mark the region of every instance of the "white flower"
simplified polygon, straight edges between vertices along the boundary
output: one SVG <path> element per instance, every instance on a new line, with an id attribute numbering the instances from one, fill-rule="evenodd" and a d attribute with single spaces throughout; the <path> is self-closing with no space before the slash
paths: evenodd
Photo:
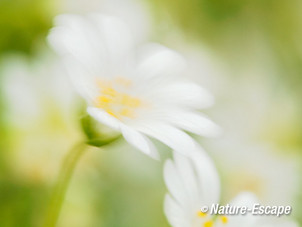
<path id="1" fill-rule="evenodd" d="M 135 35 L 135 40 L 139 41 L 149 36 L 151 31 L 152 22 L 150 9 L 148 7 L 144 2 L 135 0 L 80 0 L 75 1 L 73 0 L 62 0 L 61 11 L 65 13 L 78 14 L 84 14 L 90 12 L 101 12 L 108 15 L 115 16 L 127 23 L 127 24 Z"/>
<path id="2" fill-rule="evenodd" d="M 73 15 L 63 15 L 56 18 L 56 26 L 52 31 L 49 37 L 50 42 L 56 51 L 63 57 L 72 80 L 75 84 L 78 91 L 87 101 L 88 105 L 87 112 L 98 121 L 120 131 L 128 142 L 146 154 L 154 158 L 158 158 L 158 154 L 153 144 L 147 136 L 158 139 L 175 150 L 185 154 L 189 151 L 196 149 L 196 142 L 182 130 L 186 130 L 203 136 L 213 136 L 219 132 L 219 128 L 205 116 L 201 115 L 197 110 L 212 105 L 213 97 L 201 87 L 191 82 L 185 80 L 180 76 L 186 65 L 184 60 L 179 54 L 165 47 L 155 44 L 146 45 L 140 51 L 136 51 L 131 33 L 123 22 L 116 18 L 102 15 L 92 15 L 85 17 Z"/>
<path id="3" fill-rule="evenodd" d="M 164 210 L 170 224 L 174 227 L 259 227 L 272 226 L 293 227 L 298 226 L 293 222 L 285 221 L 281 218 L 269 218 L 253 215 L 250 213 L 243 215 L 214 216 L 209 213 L 203 213 L 199 210 L 204 206 L 210 207 L 214 204 L 219 204 L 220 188 L 219 178 L 212 162 L 204 151 L 190 153 L 187 157 L 174 152 L 174 161 L 169 160 L 165 162 L 164 173 L 165 182 L 169 191 L 165 199 Z M 254 194 L 247 192 L 243 192 L 237 196 L 234 200 L 230 202 L 230 206 L 243 206 L 250 207 L 259 202 Z"/>

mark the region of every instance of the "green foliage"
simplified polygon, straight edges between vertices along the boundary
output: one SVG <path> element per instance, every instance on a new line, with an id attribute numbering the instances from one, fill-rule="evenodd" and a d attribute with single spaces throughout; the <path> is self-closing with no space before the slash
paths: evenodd
<path id="1" fill-rule="evenodd" d="M 0 225 L 4 227 L 12 227 L 19 226 L 28 227 L 39 226 L 44 210 L 46 206 L 47 199 L 46 187 L 41 185 L 41 184 L 29 182 L 21 182 L 17 180 L 12 176 L 8 177 L 7 175 L 7 179 L 0 179 L 0 221 Z"/>
<path id="2" fill-rule="evenodd" d="M 24 53 L 28 54 L 32 54 L 36 45 L 40 42 L 43 41 L 48 31 L 51 26 L 52 21 L 53 9 L 51 6 L 51 1 L 45 0 L 1 0 L 0 3 L 0 56 L 4 53 L 11 52 L 11 51 Z"/>
<path id="3" fill-rule="evenodd" d="M 250 61 L 256 59 L 262 60 L 258 56 L 268 52 L 276 70 L 275 76 L 290 87 L 301 90 L 302 54 L 300 41 L 302 38 L 302 19 L 301 15 L 302 5 L 301 1 L 297 0 L 290 0 L 288 1 L 280 0 L 192 0 L 149 0 L 154 6 L 157 17 L 160 22 L 169 20 L 183 30 L 186 38 L 200 42 L 206 43 L 234 67 L 242 66 L 242 64 Z"/>

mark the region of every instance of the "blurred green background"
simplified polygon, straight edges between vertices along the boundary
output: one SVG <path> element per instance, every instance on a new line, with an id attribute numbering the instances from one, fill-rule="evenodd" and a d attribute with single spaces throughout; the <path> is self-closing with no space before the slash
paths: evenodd
<path id="1" fill-rule="evenodd" d="M 67 78 L 46 42 L 46 38 L 54 17 L 60 13 L 86 13 L 111 9 L 135 16 L 146 15 L 150 23 L 149 40 L 160 42 L 181 52 L 193 62 L 187 76 L 202 84 L 216 96 L 216 106 L 206 111 L 225 130 L 225 136 L 217 139 L 200 139 L 216 163 L 222 178 L 222 201 L 228 201 L 241 190 L 252 190 L 267 204 L 293 205 L 294 210 L 292 216 L 302 223 L 301 165 L 302 145 L 302 0 L 171 0 L 113 1 L 73 0 L 0 0 L 0 226 L 41 226 L 43 221 L 54 183 L 63 157 L 73 144 L 84 138 L 80 125 L 81 100 L 74 93 Z M 105 149 L 90 148 L 81 161 L 72 180 L 61 215 L 58 226 L 80 226 L 141 227 L 168 226 L 163 213 L 163 199 L 166 191 L 162 177 L 162 165 L 170 150 L 158 143 L 162 155 L 162 162 L 155 162 L 121 141 Z M 129 4 L 134 11 L 128 13 L 123 4 Z"/>

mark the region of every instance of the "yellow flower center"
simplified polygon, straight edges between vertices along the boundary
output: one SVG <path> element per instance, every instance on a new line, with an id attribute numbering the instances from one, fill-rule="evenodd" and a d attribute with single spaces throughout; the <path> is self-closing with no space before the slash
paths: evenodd
<path id="1" fill-rule="evenodd" d="M 225 216 L 223 216 L 222 215 L 221 220 L 223 224 L 227 224 L 228 222 L 228 218 Z"/>
<path id="2" fill-rule="evenodd" d="M 198 217 L 206 217 L 207 215 L 208 214 L 200 211 L 198 211 L 197 214 Z"/>
<path id="3" fill-rule="evenodd" d="M 212 220 L 208 221 L 204 223 L 204 227 L 213 227 L 214 223 L 214 222 L 215 221 Z"/>
<path id="4" fill-rule="evenodd" d="M 119 90 L 124 90 L 130 86 L 131 86 L 131 81 L 124 78 L 119 77 L 113 80 L 98 80 L 97 83 L 99 90 L 100 94 L 96 97 L 95 102 L 95 106 L 104 110 L 109 114 L 115 118 L 120 119 L 124 117 L 133 118 L 135 117 L 135 110 L 143 104 L 140 99 L 136 97 L 130 95 L 124 92 L 120 92 Z"/>
<path id="5" fill-rule="evenodd" d="M 217 220 L 218 219 L 215 219 L 219 217 L 221 221 L 223 224 L 227 224 L 228 222 L 228 217 L 225 216 L 215 216 L 211 218 L 212 217 L 207 217 L 208 215 L 209 214 L 199 211 L 198 210 L 197 215 L 198 217 L 205 218 L 205 220 L 207 221 L 203 222 L 203 227 L 213 227 L 214 225 Z"/>

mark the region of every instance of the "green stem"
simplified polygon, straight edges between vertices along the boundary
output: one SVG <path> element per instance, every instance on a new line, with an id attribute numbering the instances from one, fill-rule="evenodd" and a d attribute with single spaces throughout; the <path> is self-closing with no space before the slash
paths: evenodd
<path id="1" fill-rule="evenodd" d="M 86 144 L 82 143 L 77 145 L 72 149 L 71 149 L 65 158 L 59 174 L 58 180 L 54 189 L 54 192 L 51 199 L 49 209 L 46 218 L 45 227 L 55 227 L 65 198 L 66 192 L 76 165 L 83 154 L 85 150 Z"/>

